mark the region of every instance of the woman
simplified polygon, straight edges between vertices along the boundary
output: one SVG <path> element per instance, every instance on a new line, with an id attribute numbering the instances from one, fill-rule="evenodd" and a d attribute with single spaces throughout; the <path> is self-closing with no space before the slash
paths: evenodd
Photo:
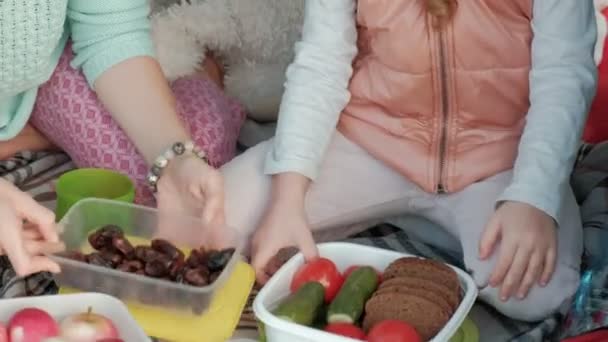
<path id="1" fill-rule="evenodd" d="M 481 289 L 480 297 L 511 318 L 534 321 L 566 307 L 578 284 L 582 242 L 578 209 L 568 181 L 588 107 L 595 93 L 596 71 L 592 55 L 596 36 L 592 0 L 515 0 L 511 1 L 401 0 L 308 0 L 302 41 L 297 45 L 297 56 L 288 71 L 288 79 L 275 138 L 248 151 L 224 166 L 227 222 L 252 238 L 253 264 L 262 283 L 269 276 L 268 261 L 282 248 L 297 245 L 308 259 L 316 257 L 313 233 L 319 238 L 340 238 L 357 230 L 339 228 L 400 213 L 417 213 L 443 226 L 461 245 L 465 264 Z"/>
<path id="2" fill-rule="evenodd" d="M 142 202 L 151 199 L 151 192 L 143 189 L 145 185 L 160 189 L 160 197 L 167 207 L 174 208 L 180 204 L 207 201 L 206 211 L 196 210 L 209 222 L 220 216 L 223 203 L 221 175 L 205 161 L 218 165 L 226 161 L 234 154 L 236 136 L 244 114 L 237 105 L 221 95 L 221 91 L 209 79 L 195 78 L 174 83 L 175 98 L 154 58 L 149 29 L 147 0 L 7 0 L 0 3 L 0 141 L 7 141 L 24 134 L 36 137 L 38 147 L 46 147 L 35 130 L 23 129 L 30 118 L 39 131 L 69 153 L 79 167 L 89 166 L 110 168 L 128 173 L 138 183 L 138 200 Z M 0 183 L 0 209 L 3 213 L 1 246 L 14 264 L 19 275 L 45 270 L 56 271 L 56 266 L 41 256 L 46 248 L 23 249 L 41 235 L 43 242 L 56 243 L 56 236 L 52 231 L 51 215 L 11 186 Z M 39 227 L 40 234 L 35 235 L 35 228 L 22 231 L 21 218 Z"/>

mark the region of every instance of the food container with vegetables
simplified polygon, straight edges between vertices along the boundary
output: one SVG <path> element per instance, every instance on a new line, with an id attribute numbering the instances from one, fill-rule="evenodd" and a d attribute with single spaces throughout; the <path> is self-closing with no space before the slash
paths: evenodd
<path id="1" fill-rule="evenodd" d="M 61 265 L 62 272 L 55 277 L 63 293 L 80 292 L 98 292 L 111 295 L 124 301 L 135 318 L 149 335 L 181 341 L 198 341 L 202 337 L 195 335 L 198 329 L 209 327 L 205 335 L 219 340 L 232 335 L 254 281 L 254 274 L 250 267 L 243 262 L 240 253 L 240 243 L 234 230 L 228 227 L 207 227 L 198 219 L 174 213 L 161 212 L 155 209 L 114 201 L 98 199 L 84 199 L 71 208 L 60 223 L 63 229 L 61 236 L 68 250 L 52 257 Z M 216 234 L 221 229 L 225 234 Z"/>
<path id="2" fill-rule="evenodd" d="M 440 262 L 416 257 L 392 251 L 346 243 L 328 243 L 319 245 L 320 259 L 305 263 L 301 254 L 296 255 L 277 272 L 260 292 L 254 302 L 253 308 L 258 320 L 262 340 L 270 342 L 286 341 L 301 342 L 326 341 L 334 342 L 364 340 L 369 342 L 404 341 L 412 342 L 433 341 L 448 341 L 457 332 L 473 305 L 477 295 L 477 289 L 471 277 L 462 270 Z"/>
<path id="3" fill-rule="evenodd" d="M 116 342 L 139 341 L 144 342 L 150 340 L 127 310 L 124 304 L 117 299 L 107 295 L 94 293 L 85 293 L 81 294 L 30 297 L 2 300 L 0 312 L 0 341 L 53 341 L 60 342 L 83 341 L 101 341 Z"/>

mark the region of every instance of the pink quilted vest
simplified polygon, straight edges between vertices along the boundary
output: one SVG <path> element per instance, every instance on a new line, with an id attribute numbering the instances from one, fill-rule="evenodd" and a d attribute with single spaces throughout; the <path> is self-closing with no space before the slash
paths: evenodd
<path id="1" fill-rule="evenodd" d="M 422 0 L 358 0 L 359 54 L 354 63 L 354 72 L 350 86 L 352 98 L 341 117 L 338 128 L 345 135 L 428 192 L 456 192 L 473 183 L 513 167 L 518 145 L 529 106 L 529 73 L 531 65 L 531 21 L 533 0 L 460 0 L 454 17 L 444 29 L 436 30 L 430 22 L 433 18 L 427 13 Z"/>

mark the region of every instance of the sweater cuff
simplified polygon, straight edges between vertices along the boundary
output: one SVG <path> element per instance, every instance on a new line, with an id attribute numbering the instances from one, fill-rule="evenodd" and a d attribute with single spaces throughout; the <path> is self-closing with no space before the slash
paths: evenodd
<path id="1" fill-rule="evenodd" d="M 497 201 L 497 207 L 501 204 L 506 201 L 518 202 L 528 204 L 542 211 L 554 219 L 558 226 L 560 225 L 559 218 L 559 212 L 561 205 L 561 191 L 555 193 L 555 196 L 551 196 L 550 192 L 533 191 L 530 186 L 517 185 L 515 184 L 508 187 L 499 198 Z"/>
<path id="2" fill-rule="evenodd" d="M 82 65 L 83 72 L 90 86 L 94 88 L 95 81 L 106 71 L 116 65 L 131 58 L 138 57 L 155 57 L 155 50 L 152 42 L 147 35 L 139 35 L 136 37 L 130 36 L 128 40 L 118 42 L 114 40 L 111 45 L 100 49 L 99 53 L 85 61 Z M 72 62 L 72 67 L 78 67 L 77 63 Z"/>
<path id="3" fill-rule="evenodd" d="M 272 151 L 267 155 L 264 171 L 265 175 L 272 175 L 289 172 L 293 172 L 298 173 L 314 181 L 318 175 L 318 171 L 319 167 L 312 162 L 308 160 L 298 159 L 282 159 L 278 160 L 273 158 Z"/>

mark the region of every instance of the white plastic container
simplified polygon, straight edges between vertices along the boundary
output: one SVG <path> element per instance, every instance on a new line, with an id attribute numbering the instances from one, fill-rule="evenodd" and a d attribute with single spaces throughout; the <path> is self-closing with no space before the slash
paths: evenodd
<path id="1" fill-rule="evenodd" d="M 289 261 L 272 277 L 264 288 L 259 293 L 254 301 L 253 308 L 257 319 L 264 324 L 267 342 L 282 342 L 286 341 L 293 342 L 350 342 L 355 340 L 327 333 L 323 331 L 296 324 L 278 318 L 270 312 L 289 294 L 289 285 L 294 274 L 303 263 L 303 256 L 299 253 Z M 368 265 L 382 271 L 393 261 L 399 258 L 410 255 L 377 248 L 347 243 L 325 243 L 318 246 L 320 255 L 333 261 L 342 272 L 351 265 Z M 469 313 L 477 297 L 477 289 L 472 278 L 462 270 L 452 267 L 457 273 L 460 280 L 463 293 L 461 304 L 446 325 L 431 341 L 436 342 L 447 342 L 457 331 Z"/>
<path id="2" fill-rule="evenodd" d="M 82 294 L 29 297 L 0 300 L 0 322 L 7 323 L 12 316 L 19 310 L 27 308 L 36 308 L 41 309 L 47 312 L 58 322 L 71 315 L 87 312 L 88 308 L 91 307 L 94 313 L 100 314 L 111 320 L 115 325 L 122 339 L 127 342 L 149 342 L 150 338 L 146 335 L 129 313 L 123 303 L 113 297 L 104 294 L 92 293 L 82 293 Z"/>

